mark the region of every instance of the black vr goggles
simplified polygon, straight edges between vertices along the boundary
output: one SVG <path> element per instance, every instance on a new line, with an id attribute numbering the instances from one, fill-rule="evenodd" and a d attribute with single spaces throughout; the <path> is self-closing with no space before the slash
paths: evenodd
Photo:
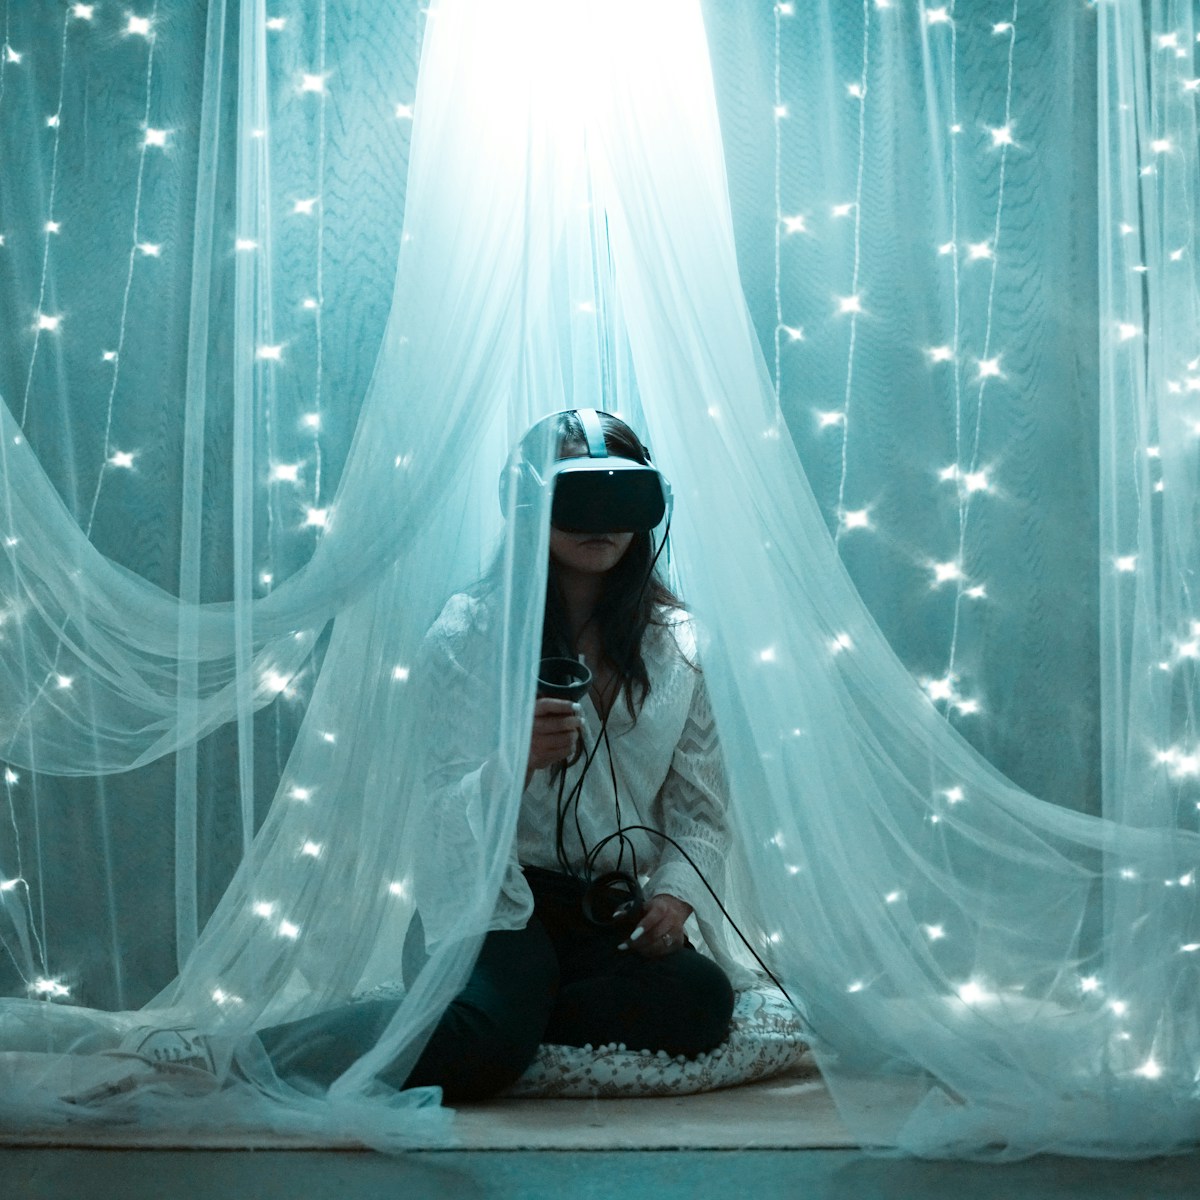
<path id="1" fill-rule="evenodd" d="M 553 489 L 551 519 L 554 526 L 567 532 L 588 533 L 649 532 L 661 523 L 671 502 L 671 485 L 654 466 L 610 454 L 605 443 L 598 409 L 573 410 L 582 424 L 587 438 L 587 456 L 558 459 L 552 464 L 545 479 L 521 452 L 531 437 L 545 422 L 556 421 L 564 413 L 556 413 L 538 422 L 520 442 L 501 477 L 501 506 L 507 510 L 512 480 L 517 485 L 517 505 L 533 504 L 537 490 L 549 484 Z"/>

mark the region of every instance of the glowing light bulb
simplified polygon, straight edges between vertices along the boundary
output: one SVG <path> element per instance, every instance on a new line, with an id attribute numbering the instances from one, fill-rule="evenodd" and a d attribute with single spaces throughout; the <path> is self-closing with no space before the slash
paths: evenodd
<path id="1" fill-rule="evenodd" d="M 763 663 L 771 663 L 776 661 L 776 648 L 773 646 L 769 646 L 760 651 L 757 656 L 758 660 Z"/>
<path id="2" fill-rule="evenodd" d="M 33 980 L 30 989 L 33 994 L 49 998 L 64 998 L 70 994 L 70 989 L 58 980 L 42 977 Z"/>
<path id="3" fill-rule="evenodd" d="M 963 482 L 965 487 L 968 492 L 972 493 L 989 490 L 989 482 L 985 471 L 978 471 L 965 473 L 963 477 Z"/>
<path id="4" fill-rule="evenodd" d="M 953 360 L 954 354 L 952 348 L 947 345 L 942 345 L 929 348 L 927 353 L 932 363 L 948 362 Z"/>
<path id="5" fill-rule="evenodd" d="M 1108 1007 L 1116 1016 L 1124 1016 L 1128 1011 L 1128 1006 L 1126 1002 L 1119 1000 L 1113 1000 L 1109 1002 Z"/>
<path id="6" fill-rule="evenodd" d="M 270 572 L 264 571 L 260 573 L 260 583 L 264 586 L 269 586 L 273 581 L 273 574 Z"/>
<path id="7" fill-rule="evenodd" d="M 950 804 L 957 804 L 962 802 L 965 798 L 963 789 L 959 785 L 943 791 L 944 796 Z"/>
<path id="8" fill-rule="evenodd" d="M 302 74 L 301 81 L 301 92 L 324 94 L 326 91 L 326 81 L 327 75 L 323 74 Z"/>
<path id="9" fill-rule="evenodd" d="M 955 244 L 952 240 L 939 245 L 937 249 L 939 256 L 947 256 L 953 253 L 955 249 Z"/>
<path id="10" fill-rule="evenodd" d="M 256 240 L 248 238 L 237 238 L 235 241 L 235 250 L 239 252 L 247 252 L 257 250 L 258 244 Z"/>
<path id="11" fill-rule="evenodd" d="M 117 359 L 117 351 L 107 350 L 102 352 L 102 360 L 106 362 L 115 362 Z"/>
<path id="12" fill-rule="evenodd" d="M 0 880 L 0 893 L 11 891 L 15 889 L 21 881 L 18 877 L 17 879 L 10 879 Z"/>
<path id="13" fill-rule="evenodd" d="M 869 511 L 865 510 L 847 511 L 842 513 L 842 519 L 843 526 L 847 529 L 866 528 L 870 528 Z"/>
<path id="14" fill-rule="evenodd" d="M 984 585 L 976 585 L 964 590 L 964 595 L 974 599 L 981 599 L 986 597 L 986 589 Z"/>
<path id="15" fill-rule="evenodd" d="M 975 715 L 979 713 L 981 706 L 977 700 L 969 699 L 956 701 L 955 706 L 956 711 L 961 715 Z"/>
<path id="16" fill-rule="evenodd" d="M 1181 946 L 1180 951 L 1184 953 L 1192 953 L 1200 949 L 1200 943 L 1189 943 Z"/>
<path id="17" fill-rule="evenodd" d="M 1137 555 L 1126 555 L 1124 556 L 1118 556 L 1115 560 L 1115 567 L 1118 572 L 1126 573 L 1135 572 L 1137 565 Z"/>
<path id="18" fill-rule="evenodd" d="M 398 665 L 393 668 L 392 675 L 393 680 L 399 682 L 404 682 L 408 680 L 410 676 L 410 669 L 405 666 Z"/>
<path id="19" fill-rule="evenodd" d="M 314 197 L 310 198 L 297 200 L 294 205 L 293 213 L 304 215 L 312 215 L 319 198 Z"/>
<path id="20" fill-rule="evenodd" d="M 992 139 L 992 147 L 1010 146 L 1016 144 L 1013 135 L 1011 125 L 1006 125 L 1001 127 L 988 129 Z"/>
<path id="21" fill-rule="evenodd" d="M 860 100 L 864 98 L 864 89 L 859 82 L 854 82 L 847 85 L 847 92 L 850 97 Z"/>
<path id="22" fill-rule="evenodd" d="M 169 131 L 164 129 L 151 128 L 147 128 L 144 137 L 144 146 L 161 148 L 166 146 Z"/>
<path id="23" fill-rule="evenodd" d="M 949 12 L 948 7 L 928 8 L 925 13 L 925 19 L 928 25 L 947 24 L 952 24 L 952 19 Z"/>
<path id="24" fill-rule="evenodd" d="M 1161 1077 L 1162 1073 L 1162 1068 L 1152 1056 L 1146 1060 L 1142 1065 L 1135 1069 L 1134 1074 L 1150 1079 L 1157 1079 Z"/>
<path id="25" fill-rule="evenodd" d="M 61 230 L 61 222 L 53 220 L 48 220 L 44 225 L 44 231 L 49 234 L 58 234 Z"/>
<path id="26" fill-rule="evenodd" d="M 1117 328 L 1119 341 L 1126 341 L 1141 335 L 1141 329 L 1136 325 L 1129 323 L 1119 323 Z"/>
<path id="27" fill-rule="evenodd" d="M 22 59 L 22 54 L 17 52 L 11 45 L 5 44 L 4 51 L 5 61 L 11 64 L 19 64 Z"/>
<path id="28" fill-rule="evenodd" d="M 308 857 L 316 858 L 320 856 L 322 849 L 321 845 L 310 840 L 305 842 L 301 849 L 301 854 Z"/>
<path id="29" fill-rule="evenodd" d="M 4 774 L 4 780 L 6 784 L 13 785 L 17 784 L 19 781 L 19 774 L 10 768 L 6 768 Z"/>
<path id="30" fill-rule="evenodd" d="M 1196 659 L 1200 657 L 1200 639 L 1194 639 L 1179 645 L 1178 652 L 1181 657 Z"/>
<path id="31" fill-rule="evenodd" d="M 324 731 L 321 735 L 324 741 L 330 744 L 336 743 L 336 734 L 330 731 Z"/>
<path id="32" fill-rule="evenodd" d="M 783 0 L 783 2 L 776 4 L 776 11 L 782 16 L 790 16 L 794 14 L 794 4 L 788 0 Z"/>
<path id="33" fill-rule="evenodd" d="M 892 891 L 885 896 L 885 902 L 890 905 L 896 903 L 901 899 L 902 895 L 901 891 Z"/>
<path id="34" fill-rule="evenodd" d="M 62 319 L 60 315 L 51 315 L 39 312 L 37 315 L 36 327 L 40 330 L 53 331 L 57 331 Z"/>
<path id="35" fill-rule="evenodd" d="M 1000 22 L 993 24 L 993 33 L 997 35 L 1003 34 L 1012 31 L 1014 27 L 1011 22 Z"/>
<path id="36" fill-rule="evenodd" d="M 1138 875 L 1137 871 L 1131 868 L 1124 868 L 1119 871 L 1120 878 L 1131 881 L 1137 879 Z"/>
<path id="37" fill-rule="evenodd" d="M 927 681 L 925 685 L 927 692 L 932 700 L 951 700 L 953 696 L 953 680 L 951 676 L 940 679 Z"/>
<path id="38" fill-rule="evenodd" d="M 864 989 L 865 983 L 861 981 L 856 981 L 847 987 L 847 993 L 854 994 L 860 992 Z"/>
<path id="39" fill-rule="evenodd" d="M 980 378 L 995 377 L 999 377 L 1001 374 L 999 363 L 999 356 L 988 359 L 980 360 L 978 365 Z"/>
<path id="40" fill-rule="evenodd" d="M 286 482 L 298 482 L 301 464 L 275 464 L 271 467 L 270 476 L 271 481 Z"/>
<path id="41" fill-rule="evenodd" d="M 262 345 L 258 347 L 256 357 L 261 360 L 281 361 L 283 345 Z"/>
<path id="42" fill-rule="evenodd" d="M 302 416 L 301 423 L 303 427 L 315 430 L 320 428 L 321 422 L 321 418 L 319 413 L 307 413 Z"/>
<path id="43" fill-rule="evenodd" d="M 967 243 L 968 257 L 969 260 L 993 259 L 993 251 L 989 242 L 985 241 L 984 242 L 972 243 Z"/>
<path id="44" fill-rule="evenodd" d="M 922 927 L 927 937 L 930 941 L 936 941 L 945 938 L 945 932 L 943 927 L 938 923 L 933 925 L 926 925 Z"/>
<path id="45" fill-rule="evenodd" d="M 1166 34 L 1158 35 L 1156 39 L 1159 49 L 1167 48 L 1174 48 L 1178 46 L 1178 34 L 1173 32 Z"/>
<path id="46" fill-rule="evenodd" d="M 1136 232 L 1136 227 L 1128 223 L 1121 223 L 1118 227 L 1120 233 L 1124 236 L 1130 235 Z"/>
<path id="47" fill-rule="evenodd" d="M 319 307 L 318 302 L 315 298 L 307 297 L 302 302 L 302 307 L 309 310 L 314 310 Z"/>
<path id="48" fill-rule="evenodd" d="M 804 330 L 800 327 L 793 327 L 782 324 L 781 329 L 787 336 L 790 342 L 804 341 Z"/>
<path id="49" fill-rule="evenodd" d="M 56 113 L 47 117 L 46 122 L 47 126 L 51 128 L 57 128 L 60 124 L 60 116 Z"/>
<path id="50" fill-rule="evenodd" d="M 260 901 L 255 903 L 252 907 L 252 911 L 257 915 L 265 919 L 270 919 L 273 915 L 275 910 L 275 906 L 273 902 Z"/>
<path id="51" fill-rule="evenodd" d="M 1079 984 L 1082 993 L 1089 994 L 1098 991 L 1101 986 L 1100 980 L 1096 976 L 1080 977 Z"/>
<path id="52" fill-rule="evenodd" d="M 963 578 L 961 564 L 955 561 L 932 564 L 935 574 L 935 585 Z"/>
<path id="53" fill-rule="evenodd" d="M 388 890 L 394 896 L 402 898 L 407 895 L 407 881 L 402 880 L 390 882 Z"/>
<path id="54" fill-rule="evenodd" d="M 958 996 L 965 1004 L 978 1004 L 994 998 L 978 981 L 969 980 L 957 989 Z"/>
<path id="55" fill-rule="evenodd" d="M 1169 152 L 1172 148 L 1172 142 L 1168 138 L 1152 139 L 1150 145 L 1151 151 L 1155 153 L 1164 153 Z"/>
<path id="56" fill-rule="evenodd" d="M 286 26 L 286 18 L 280 17 L 273 17 L 267 19 L 265 23 L 267 29 L 273 32 L 278 32 L 283 30 Z"/>
<path id="57" fill-rule="evenodd" d="M 297 786 L 292 786 L 288 793 L 289 797 L 297 801 L 306 802 L 310 800 L 312 794 L 309 788 Z"/>
<path id="58" fill-rule="evenodd" d="M 147 257 L 160 257 L 162 248 L 160 244 L 145 242 L 141 242 L 136 245 L 137 250 L 143 255 Z"/>
<path id="59" fill-rule="evenodd" d="M 783 104 L 774 106 L 774 114 L 777 119 L 782 119 L 788 117 L 788 111 L 787 106 Z"/>
<path id="60" fill-rule="evenodd" d="M 62 690 L 70 689 L 74 683 L 73 678 L 65 675 L 60 674 L 55 676 L 56 687 Z"/>
<path id="61" fill-rule="evenodd" d="M 1195 78 L 1193 79 L 1184 80 L 1182 85 L 1184 90 L 1190 92 L 1200 91 L 1200 78 Z"/>
<path id="62" fill-rule="evenodd" d="M 414 116 L 414 106 L 410 103 L 408 104 L 397 104 L 395 110 L 395 115 L 396 119 L 405 120 L 412 120 Z"/>
<path id="63" fill-rule="evenodd" d="M 282 920 L 278 927 L 278 933 L 282 937 L 294 940 L 298 938 L 300 931 L 300 927 L 290 921 Z"/>
<path id="64" fill-rule="evenodd" d="M 325 508 L 316 508 L 310 507 L 305 510 L 305 527 L 312 527 L 323 528 L 327 526 L 329 518 L 329 509 Z"/>
<path id="65" fill-rule="evenodd" d="M 853 642 L 849 635 L 845 633 L 840 633 L 832 640 L 832 649 L 834 653 L 839 653 L 853 648 Z"/>
<path id="66" fill-rule="evenodd" d="M 833 205 L 831 209 L 831 215 L 835 218 L 839 219 L 848 217 L 854 208 L 854 202 L 846 202 Z"/>
<path id="67" fill-rule="evenodd" d="M 859 313 L 863 312 L 860 295 L 853 295 L 838 298 L 838 310 L 839 314 Z"/>
<path id="68" fill-rule="evenodd" d="M 818 417 L 820 428 L 828 428 L 834 426 L 845 424 L 845 412 L 818 412 Z"/>
<path id="69" fill-rule="evenodd" d="M 147 18 L 130 15 L 128 21 L 125 31 L 126 35 L 135 35 L 149 38 L 151 35 L 151 20 Z"/>
<path id="70" fill-rule="evenodd" d="M 1169 257 L 1171 261 L 1176 262 L 1181 261 L 1185 252 L 1185 248 L 1177 248 L 1169 252 Z"/>
<path id="71" fill-rule="evenodd" d="M 791 234 L 804 233 L 808 232 L 804 215 L 794 215 L 792 216 L 782 216 L 781 221 L 787 234 Z"/>
<path id="72" fill-rule="evenodd" d="M 109 465 L 117 468 L 130 469 L 133 467 L 134 456 L 132 452 L 115 451 L 107 460 Z"/>

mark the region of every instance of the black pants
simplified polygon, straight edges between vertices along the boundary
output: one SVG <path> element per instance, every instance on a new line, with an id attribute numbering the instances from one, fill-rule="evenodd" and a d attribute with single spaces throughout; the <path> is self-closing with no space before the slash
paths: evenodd
<path id="1" fill-rule="evenodd" d="M 733 1005 L 733 989 L 721 969 L 690 946 L 653 960 L 617 947 L 628 933 L 590 925 L 580 908 L 581 885 L 561 875 L 528 869 L 536 910 L 524 930 L 489 932 L 465 987 L 448 1007 L 407 1078 L 393 1078 L 385 1068 L 379 1078 L 396 1088 L 439 1085 L 449 1103 L 485 1099 L 515 1082 L 529 1065 L 542 1041 L 577 1046 L 623 1043 L 631 1050 L 648 1050 L 692 1057 L 716 1047 L 726 1036 Z M 399 1000 L 360 1002 L 261 1031 L 259 1035 L 280 1076 L 303 1085 L 325 1087 L 375 1044 L 396 1010 Z"/>

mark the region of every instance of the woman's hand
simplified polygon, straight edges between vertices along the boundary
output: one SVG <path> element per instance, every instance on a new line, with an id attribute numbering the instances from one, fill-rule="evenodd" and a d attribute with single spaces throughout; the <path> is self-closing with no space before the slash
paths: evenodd
<path id="1" fill-rule="evenodd" d="M 693 911 L 692 906 L 670 894 L 660 894 L 653 897 L 646 905 L 643 916 L 627 942 L 622 944 L 619 949 L 632 948 L 644 957 L 652 958 L 660 957 L 678 950 L 687 944 L 683 930 L 684 924 Z"/>
<path id="2" fill-rule="evenodd" d="M 578 752 L 582 725 L 582 708 L 569 700 L 546 698 L 538 698 L 535 705 L 526 778 L 526 787 L 535 770 L 573 759 Z"/>

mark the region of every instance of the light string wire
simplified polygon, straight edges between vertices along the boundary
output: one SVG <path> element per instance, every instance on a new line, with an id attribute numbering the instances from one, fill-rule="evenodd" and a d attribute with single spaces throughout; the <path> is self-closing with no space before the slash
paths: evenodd
<path id="1" fill-rule="evenodd" d="M 315 346 L 316 360 L 314 388 L 314 410 L 317 419 L 313 431 L 313 446 L 315 459 L 313 508 L 319 508 L 321 503 L 323 461 L 321 437 L 321 424 L 323 389 L 324 228 L 325 224 L 324 193 L 327 127 L 325 94 L 323 90 L 319 95 L 316 171 L 316 213 L 317 217 L 316 244 Z M 318 71 L 323 79 L 326 71 L 327 6 L 325 0 L 321 0 L 319 10 L 318 55 Z"/>
<path id="2" fill-rule="evenodd" d="M 33 345 L 26 378 L 20 422 L 23 428 L 27 420 L 35 367 L 41 342 L 41 335 L 47 319 L 53 320 L 52 328 L 57 328 L 57 318 L 48 318 L 44 311 L 44 306 L 47 286 L 51 239 L 57 236 L 57 223 L 55 219 L 59 159 L 61 140 L 61 114 L 64 98 L 68 48 L 68 32 L 72 15 L 68 9 L 63 18 L 60 56 L 58 100 L 54 118 L 47 218 L 44 227 L 43 250 Z M 8 58 L 7 37 L 4 57 Z"/>
<path id="3" fill-rule="evenodd" d="M 103 461 L 96 481 L 87 522 L 84 532 L 90 538 L 111 455 L 111 435 L 116 393 L 119 385 L 122 352 L 126 338 L 129 304 L 136 261 L 139 253 L 141 210 L 147 153 L 151 144 L 148 137 L 144 137 L 140 150 L 136 177 L 133 216 L 132 244 L 128 260 L 112 374 L 107 398 L 103 445 Z M 148 131 L 151 105 L 157 35 L 158 0 L 155 0 L 151 11 L 149 35 L 145 35 L 148 43 L 145 79 L 145 97 L 142 125 L 143 131 Z"/>
<path id="4" fill-rule="evenodd" d="M 998 271 L 998 254 L 1001 238 L 1008 152 L 1011 144 L 1011 135 L 1001 138 L 996 207 L 993 224 L 989 285 L 985 321 L 984 344 L 980 363 L 990 360 L 994 314 L 994 304 Z M 959 492 L 959 533 L 957 561 L 960 565 L 956 586 L 946 679 L 952 679 L 957 658 L 963 596 L 968 582 L 962 569 L 973 493 L 970 488 L 964 488 L 961 477 L 955 479 Z M 1002 129 L 1011 130 L 1013 82 L 1019 0 L 1013 0 L 1009 21 L 1004 116 Z M 977 388 L 975 420 L 968 474 L 976 474 L 978 470 L 984 402 L 989 376 L 981 370 Z M 960 459 L 960 407 L 956 402 L 956 467 Z M 947 716 L 950 710 L 951 696 L 946 696 Z"/>
<path id="5" fill-rule="evenodd" d="M 52 152 L 47 217 L 44 227 L 43 249 L 34 337 L 24 391 L 20 423 L 23 428 L 28 417 L 33 378 L 41 342 L 41 334 L 47 319 L 44 309 L 48 281 L 51 238 L 57 236 L 57 224 L 55 219 L 59 161 L 61 144 L 61 112 L 64 103 L 71 15 L 69 9 L 63 17 L 59 67 L 59 88 L 53 124 Z M 33 908 L 33 901 L 27 885 L 25 891 L 30 926 L 38 943 L 42 971 L 49 974 L 45 887 L 43 872 L 39 871 L 37 877 L 37 913 Z M 33 851 L 36 861 L 42 862 L 42 835 L 40 806 L 37 801 L 35 780 L 34 785 L 34 801 L 31 805 Z M 24 869 L 19 834 L 15 846 L 18 878 L 24 879 Z M 11 784 L 5 783 L 14 830 L 17 824 Z M 48 678 L 38 689 L 27 711 L 39 700 L 48 683 Z M 9 58 L 6 15 L 6 39 L 4 57 Z M 22 636 L 22 656 L 26 669 L 25 644 Z M 61 647 L 60 640 L 55 659 L 56 665 Z M 52 328 L 57 328 L 58 318 L 54 318 Z"/>
<path id="6" fill-rule="evenodd" d="M 841 455 L 834 539 L 835 546 L 840 550 L 848 470 L 849 413 L 852 399 L 856 356 L 858 319 L 861 307 L 858 302 L 861 261 L 862 201 L 865 168 L 867 103 L 870 56 L 871 12 L 870 0 L 863 0 L 863 28 L 858 102 L 859 106 L 856 175 L 854 210 L 853 263 L 850 297 L 853 303 L 849 311 L 850 323 L 846 373 L 842 411 Z"/>
<path id="7" fill-rule="evenodd" d="M 782 216 L 782 124 L 779 115 L 782 110 L 781 80 L 782 76 L 781 29 L 782 12 L 779 3 L 773 3 L 774 27 L 774 59 L 773 68 L 775 113 L 773 147 L 773 177 L 775 214 L 774 237 L 774 291 L 775 319 L 773 340 L 774 358 L 774 375 L 777 427 L 782 425 L 781 339 L 783 319 L 781 274 Z"/>

